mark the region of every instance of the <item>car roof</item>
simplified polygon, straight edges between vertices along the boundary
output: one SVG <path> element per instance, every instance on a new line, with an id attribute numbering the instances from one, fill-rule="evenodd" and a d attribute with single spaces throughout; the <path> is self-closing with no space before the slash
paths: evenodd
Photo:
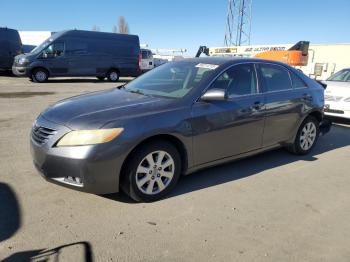
<path id="1" fill-rule="evenodd" d="M 269 60 L 257 58 L 241 57 L 229 57 L 207 56 L 209 57 L 204 57 L 186 58 L 183 60 L 179 60 L 179 62 L 181 61 L 185 61 L 203 63 L 213 64 L 220 65 L 228 65 L 237 63 L 254 62 L 263 62 L 270 63 L 278 65 L 287 66 L 286 64 L 276 61 Z"/>

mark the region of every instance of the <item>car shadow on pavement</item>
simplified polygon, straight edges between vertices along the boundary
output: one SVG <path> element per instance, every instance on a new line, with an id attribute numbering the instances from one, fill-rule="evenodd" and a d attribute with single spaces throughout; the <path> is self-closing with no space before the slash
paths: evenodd
<path id="1" fill-rule="evenodd" d="M 350 127 L 334 125 L 329 133 L 320 137 L 316 146 L 309 155 L 299 156 L 291 154 L 283 149 L 279 149 L 267 152 L 254 156 L 225 164 L 202 170 L 190 175 L 182 177 L 179 182 L 174 191 L 170 194 L 168 198 L 174 197 L 191 192 L 218 185 L 254 175 L 264 171 L 292 163 L 298 161 L 316 161 L 318 155 L 340 148 L 345 147 L 350 145 Z"/>
<path id="2" fill-rule="evenodd" d="M 36 261 L 66 261 L 67 257 L 70 257 L 69 252 L 74 251 L 72 252 L 78 253 L 77 250 L 80 246 L 83 250 L 83 256 L 81 260 L 74 260 L 77 262 L 83 261 L 86 262 L 93 262 L 93 253 L 92 248 L 90 243 L 85 241 L 77 242 L 56 247 L 52 249 L 45 249 L 31 250 L 19 252 L 13 254 L 1 261 L 4 262 L 15 262 L 19 261 L 23 262 Z"/>
<path id="3" fill-rule="evenodd" d="M 16 196 L 15 192 L 12 190 L 10 186 L 4 183 L 0 182 L 0 243 L 3 241 L 8 239 L 15 234 L 21 225 L 21 217 L 19 205 Z"/>

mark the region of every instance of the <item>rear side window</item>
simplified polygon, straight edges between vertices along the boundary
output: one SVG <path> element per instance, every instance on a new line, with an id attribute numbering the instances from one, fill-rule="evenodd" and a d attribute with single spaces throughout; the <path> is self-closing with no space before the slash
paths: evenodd
<path id="1" fill-rule="evenodd" d="M 88 46 L 87 48 L 87 43 L 83 41 L 75 40 L 68 40 L 66 44 L 66 50 L 67 54 L 76 54 L 74 55 L 82 54 L 86 54 L 87 52 Z"/>
<path id="2" fill-rule="evenodd" d="M 257 83 L 256 78 L 255 69 L 253 64 L 243 64 L 237 65 L 232 67 L 219 76 L 213 83 L 211 87 L 212 88 L 225 89 L 229 98 L 238 96 L 256 94 L 257 92 Z"/>
<path id="3" fill-rule="evenodd" d="M 292 89 L 291 81 L 287 70 L 280 66 L 269 64 L 261 64 L 260 67 L 262 77 L 265 83 L 267 93 L 268 92 L 280 91 L 285 90 Z"/>
<path id="4" fill-rule="evenodd" d="M 290 72 L 290 74 L 292 82 L 293 88 L 302 88 L 307 87 L 306 83 L 298 76 L 295 73 L 291 72 Z"/>

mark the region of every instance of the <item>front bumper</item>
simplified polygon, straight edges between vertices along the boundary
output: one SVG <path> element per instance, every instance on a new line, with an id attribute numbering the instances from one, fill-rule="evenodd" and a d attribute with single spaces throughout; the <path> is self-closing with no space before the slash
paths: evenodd
<path id="1" fill-rule="evenodd" d="M 325 103 L 324 114 L 327 116 L 331 116 L 343 118 L 350 119 L 350 102 L 333 102 L 325 101 Z"/>
<path id="2" fill-rule="evenodd" d="M 14 75 L 19 76 L 28 76 L 29 71 L 27 67 L 25 66 L 12 66 L 12 71 Z"/>
<path id="3" fill-rule="evenodd" d="M 36 168 L 47 181 L 77 190 L 97 194 L 105 194 L 119 192 L 119 177 L 122 165 L 127 155 L 128 147 L 126 146 L 111 144 L 112 142 L 104 144 L 89 146 L 63 147 L 54 147 L 57 140 L 71 130 L 67 127 L 58 125 L 40 117 L 35 124 L 58 131 L 44 144 L 38 144 L 31 134 L 30 145 L 33 161 Z"/>

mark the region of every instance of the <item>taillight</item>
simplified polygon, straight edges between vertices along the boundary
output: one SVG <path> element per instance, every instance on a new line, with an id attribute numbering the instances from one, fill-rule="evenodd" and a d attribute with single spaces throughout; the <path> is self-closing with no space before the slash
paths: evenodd
<path id="1" fill-rule="evenodd" d="M 142 57 L 140 52 L 139 55 L 138 60 L 139 68 L 141 68 L 141 59 Z"/>

